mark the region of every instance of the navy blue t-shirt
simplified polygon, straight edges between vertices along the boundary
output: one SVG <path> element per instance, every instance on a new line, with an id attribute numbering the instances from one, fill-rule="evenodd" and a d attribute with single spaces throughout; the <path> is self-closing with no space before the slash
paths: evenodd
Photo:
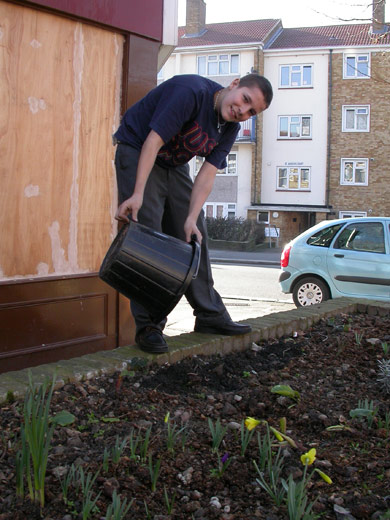
<path id="1" fill-rule="evenodd" d="M 160 150 L 155 161 L 162 166 L 171 167 L 187 163 L 195 155 L 206 157 L 208 162 L 220 169 L 226 167 L 226 156 L 230 151 L 240 127 L 239 123 L 232 123 L 228 122 L 221 127 L 221 134 L 217 128 L 217 116 L 214 110 L 214 94 L 223 87 L 214 81 L 197 75 L 178 75 L 160 84 L 134 105 L 127 110 L 115 135 L 118 141 L 126 143 L 140 150 L 143 144 L 151 130 L 155 131 L 165 143 Z"/>

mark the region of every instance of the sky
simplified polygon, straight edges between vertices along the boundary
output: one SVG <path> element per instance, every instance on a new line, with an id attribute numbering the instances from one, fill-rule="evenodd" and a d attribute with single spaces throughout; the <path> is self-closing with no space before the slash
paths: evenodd
<path id="1" fill-rule="evenodd" d="M 281 19 L 284 28 L 297 27 L 319 26 L 352 23 L 368 23 L 372 15 L 372 0 L 206 0 L 206 23 L 214 23 L 234 21 L 241 21 L 272 18 Z M 186 0 L 178 0 L 178 26 L 185 26 L 185 10 Z M 385 18 L 387 22 L 387 9 Z"/>

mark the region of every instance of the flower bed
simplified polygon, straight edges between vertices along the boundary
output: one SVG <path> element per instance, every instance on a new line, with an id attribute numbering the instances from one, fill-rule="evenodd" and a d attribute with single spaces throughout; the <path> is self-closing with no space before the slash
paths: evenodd
<path id="1" fill-rule="evenodd" d="M 144 372 L 135 370 L 65 386 L 54 391 L 49 414 L 56 422 L 48 448 L 47 472 L 44 478 L 44 493 L 33 491 L 35 502 L 30 497 L 25 460 L 21 459 L 21 427 L 28 416 L 22 402 L 9 402 L 0 408 L 0 520 L 46 518 L 55 520 L 117 518 L 130 506 L 125 519 L 211 519 L 302 518 L 291 512 L 294 496 L 326 520 L 349 513 L 356 518 L 386 518 L 389 510 L 390 444 L 390 403 L 387 372 L 390 356 L 390 318 L 360 314 L 323 319 L 309 330 L 255 345 L 251 350 L 224 356 L 196 357 Z M 19 471 L 14 461 L 19 459 Z"/>

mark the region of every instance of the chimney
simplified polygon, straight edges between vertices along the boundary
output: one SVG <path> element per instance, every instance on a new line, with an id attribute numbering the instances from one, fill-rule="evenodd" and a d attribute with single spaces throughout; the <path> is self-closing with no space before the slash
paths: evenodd
<path id="1" fill-rule="evenodd" d="M 187 0 L 186 5 L 186 36 L 197 36 L 205 31 L 206 7 L 204 0 Z"/>
<path id="2" fill-rule="evenodd" d="M 372 33 L 381 34 L 385 33 L 387 29 L 385 25 L 385 6 L 386 0 L 373 0 L 372 21 Z"/>

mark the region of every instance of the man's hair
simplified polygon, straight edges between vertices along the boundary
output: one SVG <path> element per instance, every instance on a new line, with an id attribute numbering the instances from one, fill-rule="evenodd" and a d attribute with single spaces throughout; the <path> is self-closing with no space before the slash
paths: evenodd
<path id="1" fill-rule="evenodd" d="M 240 78 L 239 87 L 243 87 L 245 86 L 250 88 L 255 87 L 261 90 L 262 94 L 263 92 L 265 102 L 268 108 L 273 98 L 273 91 L 272 86 L 268 79 L 261 75 L 257 73 L 250 73 Z"/>

